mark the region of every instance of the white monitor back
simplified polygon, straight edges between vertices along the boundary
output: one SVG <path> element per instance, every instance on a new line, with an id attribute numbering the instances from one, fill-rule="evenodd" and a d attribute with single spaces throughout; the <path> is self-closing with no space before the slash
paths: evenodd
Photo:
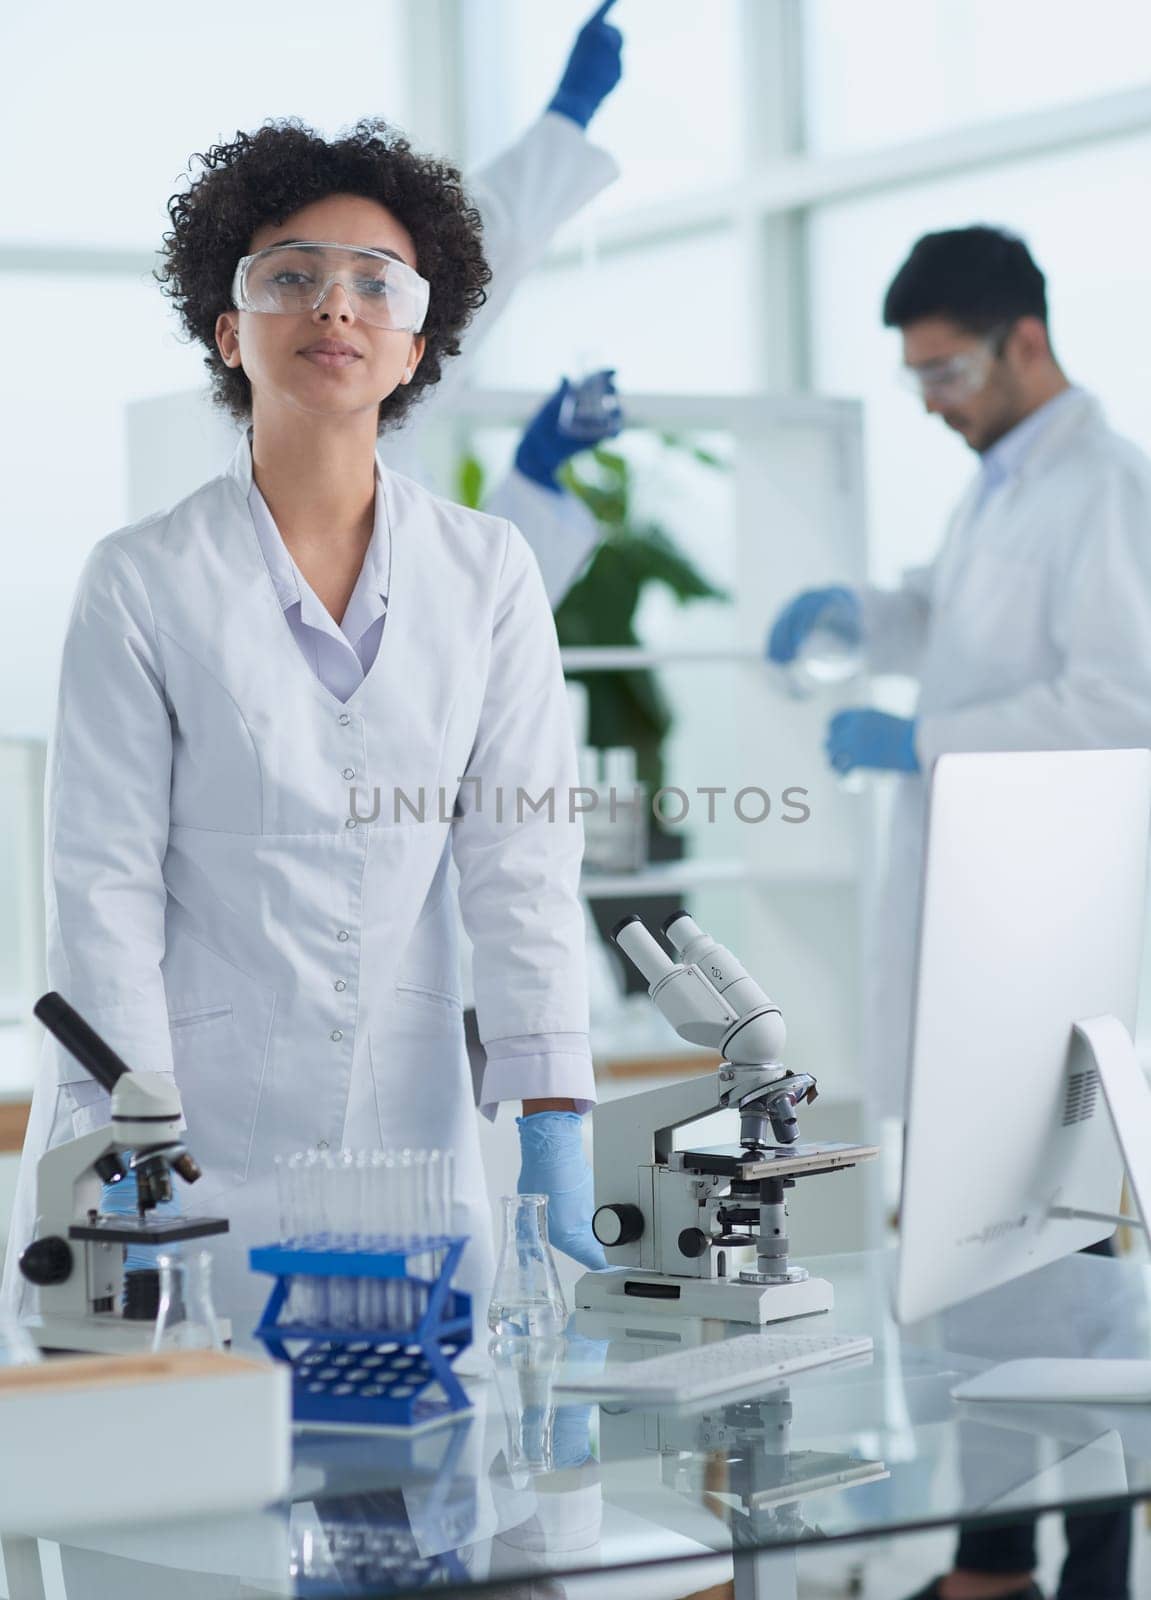
<path id="1" fill-rule="evenodd" d="M 1124 1166 L 1091 1058 L 1071 1041 L 1077 1020 L 1110 1014 L 1134 1029 L 1143 928 L 1151 796 L 1151 750 L 946 755 L 935 764 L 931 787 L 907 1114 L 896 1313 L 901 1322 L 918 1320 L 1099 1240 L 1113 1230 L 1106 1222 L 1051 1218 L 1052 1206 L 1114 1214 L 1119 1208 Z"/>

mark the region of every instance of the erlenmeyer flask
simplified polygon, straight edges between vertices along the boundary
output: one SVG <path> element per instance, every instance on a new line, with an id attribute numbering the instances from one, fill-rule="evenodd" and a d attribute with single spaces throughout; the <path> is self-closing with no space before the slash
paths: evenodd
<path id="1" fill-rule="evenodd" d="M 156 1351 L 179 1349 L 223 1349 L 223 1341 L 211 1294 L 211 1256 L 207 1250 L 187 1254 L 161 1254 L 158 1259 L 160 1278 L 160 1297 L 152 1348 Z"/>
<path id="2" fill-rule="evenodd" d="M 563 1334 L 567 1319 L 567 1309 L 547 1235 L 547 1196 L 538 1193 L 502 1197 L 503 1217 L 502 1244 L 488 1316 L 489 1329 L 499 1335 L 548 1338 Z"/>

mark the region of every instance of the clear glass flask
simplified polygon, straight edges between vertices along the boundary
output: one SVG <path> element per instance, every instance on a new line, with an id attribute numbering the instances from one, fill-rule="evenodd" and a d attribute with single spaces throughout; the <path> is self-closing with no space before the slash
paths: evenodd
<path id="1" fill-rule="evenodd" d="M 553 1338 L 562 1335 L 567 1322 L 567 1309 L 547 1234 L 547 1195 L 522 1194 L 502 1197 L 503 1227 L 501 1248 L 488 1315 L 489 1330 L 498 1335 L 537 1338 Z"/>
<path id="2" fill-rule="evenodd" d="M 823 689 L 844 684 L 859 674 L 863 665 L 863 652 L 860 644 L 836 625 L 829 607 L 828 621 L 819 620 L 811 630 L 785 669 L 788 689 L 793 698 L 806 699 Z"/>
<path id="3" fill-rule="evenodd" d="M 614 369 L 601 369 L 590 372 L 570 386 L 561 403 L 558 418 L 560 430 L 570 438 L 592 442 L 600 440 L 618 428 L 622 418 L 622 404 L 613 386 Z"/>
<path id="4" fill-rule="evenodd" d="M 157 1258 L 160 1277 L 160 1296 L 152 1347 L 154 1351 L 177 1349 L 223 1349 L 223 1340 L 212 1297 L 211 1284 L 211 1255 L 206 1249 L 187 1254 L 163 1253 Z"/>

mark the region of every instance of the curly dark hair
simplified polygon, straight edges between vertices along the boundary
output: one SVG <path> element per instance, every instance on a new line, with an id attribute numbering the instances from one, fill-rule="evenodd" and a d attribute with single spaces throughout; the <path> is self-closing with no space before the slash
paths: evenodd
<path id="1" fill-rule="evenodd" d="M 269 120 L 254 133 L 242 133 L 193 157 L 205 170 L 167 203 L 173 230 L 163 236 L 162 262 L 155 275 L 174 304 L 189 335 L 204 346 L 214 399 L 242 423 L 251 417 L 251 385 L 242 368 L 228 368 L 215 346 L 215 326 L 220 313 L 233 308 L 231 286 L 236 266 L 259 227 L 279 223 L 310 203 L 336 193 L 367 197 L 386 207 L 409 232 L 416 248 L 418 269 L 431 286 L 424 329 L 425 351 L 411 382 L 384 399 L 379 407 L 379 432 L 399 424 L 424 392 L 440 381 L 443 359 L 459 353 L 459 337 L 485 299 L 491 272 L 483 253 L 481 217 L 464 192 L 459 171 L 446 162 L 414 153 L 405 137 L 382 120 L 364 118 L 343 136 L 329 142 L 296 118 Z"/>

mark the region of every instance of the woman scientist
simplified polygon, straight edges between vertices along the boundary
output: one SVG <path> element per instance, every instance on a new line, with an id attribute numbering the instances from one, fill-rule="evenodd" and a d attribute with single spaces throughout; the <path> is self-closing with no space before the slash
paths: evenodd
<path id="1" fill-rule="evenodd" d="M 577 894 L 582 832 L 568 817 L 575 754 L 553 620 L 536 563 L 516 527 L 444 501 L 380 464 L 375 443 L 440 377 L 489 280 L 478 222 L 453 167 L 419 156 L 386 124 L 366 120 L 333 142 L 290 120 L 210 149 L 195 180 L 171 201 L 161 277 L 191 337 L 204 346 L 216 400 L 249 427 L 226 471 L 175 506 L 98 541 L 83 569 L 65 642 L 46 811 L 49 979 L 132 1066 L 174 1073 L 203 1179 L 183 1203 L 232 1221 L 216 1270 L 221 1310 L 241 1318 L 258 1307 L 265 1285 L 245 1272 L 246 1247 L 278 1236 L 273 1158 L 300 1148 L 436 1146 L 456 1152 L 456 1226 L 471 1235 L 464 1281 L 485 1307 L 491 1272 L 489 1221 L 460 1006 L 448 860 L 459 865 L 461 916 L 475 951 L 476 1004 L 488 1064 L 478 1099 L 489 1117 L 503 1100 L 522 1100 L 520 1188 L 549 1193 L 553 1241 L 588 1265 L 604 1265 L 590 1230 L 591 1183 L 579 1144 L 580 1115 L 595 1099 L 586 1018 L 583 917 Z M 108 1120 L 108 1097 L 48 1038 L 21 1169 L 9 1264 L 32 1235 L 34 1165 L 44 1149 Z"/>

